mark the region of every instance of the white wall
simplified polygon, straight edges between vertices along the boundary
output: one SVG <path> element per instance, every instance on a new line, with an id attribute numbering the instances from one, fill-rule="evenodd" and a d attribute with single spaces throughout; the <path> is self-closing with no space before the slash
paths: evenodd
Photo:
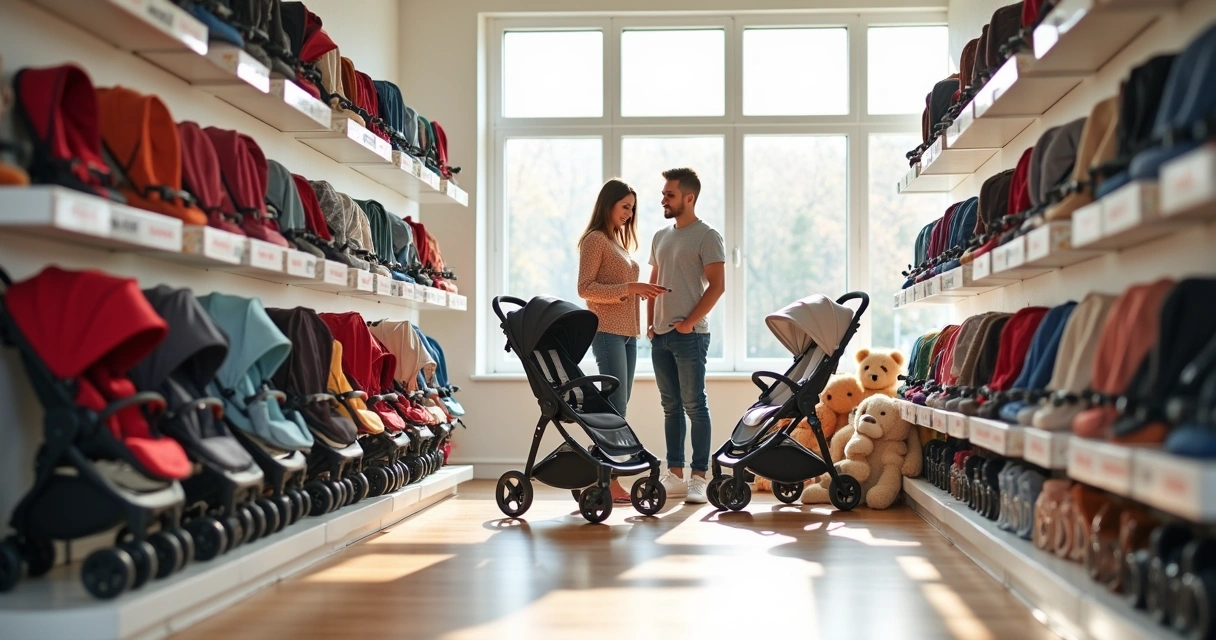
<path id="1" fill-rule="evenodd" d="M 517 377 L 500 380 L 472 377 L 479 363 L 477 343 L 486 333 L 477 329 L 483 312 L 497 292 L 479 287 L 485 267 L 477 258 L 486 254 L 484 233 L 488 212 L 482 204 L 486 161 L 484 114 L 479 112 L 480 94 L 485 88 L 482 24 L 487 15 L 535 12 L 589 12 L 620 14 L 650 11 L 738 12 L 745 11 L 858 10 L 846 0 L 767 0 L 758 3 L 735 0 L 624 0 L 572 3 L 555 0 L 466 0 L 446 3 L 427 0 L 403 0 L 402 16 L 402 88 L 412 106 L 442 122 L 449 136 L 449 161 L 463 168 L 458 180 L 470 193 L 470 212 L 454 208 L 438 210 L 427 218 L 427 227 L 438 231 L 445 240 L 443 250 L 446 261 L 459 275 L 461 292 L 469 296 L 469 314 L 445 317 L 444 325 L 434 330 L 444 345 L 453 381 L 463 388 L 458 396 L 467 410 L 468 431 L 457 432 L 453 457 L 458 462 L 476 464 L 477 477 L 496 477 L 504 468 L 521 467 L 528 453 L 531 431 L 540 413 L 526 382 Z M 713 427 L 712 450 L 728 437 L 741 413 L 756 400 L 756 390 L 750 380 L 710 378 L 708 392 Z M 638 379 L 629 407 L 629 421 L 645 446 L 662 458 L 664 454 L 663 417 L 653 379 Z M 876 9 L 944 8 L 945 0 L 870 0 L 865 6 Z M 486 349 L 500 349 L 505 341 L 496 330 Z M 423 313 L 424 323 L 433 327 L 429 314 Z M 685 458 L 691 461 L 691 443 Z"/>
<path id="2" fill-rule="evenodd" d="M 1143 245 L 1107 255 L 972 298 L 956 306 L 957 320 L 987 310 L 1013 311 L 1031 305 L 1053 306 L 1071 300 L 1080 301 L 1090 290 L 1119 294 L 1131 284 L 1150 281 L 1163 276 L 1178 278 L 1193 275 L 1216 273 L 1216 227 L 1210 226 L 1194 228 Z M 977 195 L 985 179 L 1003 170 L 1014 168 L 1023 151 L 1033 146 L 1044 130 L 1088 115 L 1094 104 L 1118 93 L 1120 84 L 1131 69 L 1158 53 L 1180 51 L 1202 30 L 1216 21 L 1216 3 L 1205 0 L 1192 0 L 1153 23 L 1129 46 L 1094 75 L 1068 94 L 971 177 L 962 183 L 951 194 L 955 201 Z M 957 27 L 951 13 L 951 41 L 965 42 L 978 34 L 984 19 Z"/>
<path id="3" fill-rule="evenodd" d="M 165 102 L 175 120 L 236 129 L 254 137 L 268 157 L 311 179 L 324 179 L 356 199 L 374 198 L 399 215 L 419 215 L 418 205 L 410 201 L 214 97 L 197 90 L 154 65 L 111 46 L 32 3 L 15 0 L 0 0 L 0 50 L 4 63 L 4 82 L 10 85 L 13 74 L 23 66 L 43 67 L 72 61 L 86 69 L 96 87 L 120 84 L 145 93 L 155 93 Z M 26 278 L 52 263 L 68 268 L 96 268 L 138 279 L 142 287 L 162 283 L 191 288 L 199 295 L 216 291 L 261 298 L 265 306 L 306 306 L 321 311 L 358 311 L 369 317 L 417 320 L 417 313 L 398 306 L 260 281 L 228 273 L 203 270 L 140 256 L 108 253 L 0 232 L 0 265 L 16 278 Z M 42 437 L 42 413 L 12 348 L 0 348 L 0 421 L 5 440 L 0 449 L 0 518 L 5 518 L 30 482 L 34 452 Z M 310 0 L 308 5 L 324 19 L 326 29 L 348 56 L 374 77 L 399 81 L 396 29 L 399 4 L 394 0 L 367 1 L 369 11 L 352 11 L 335 0 Z M 384 17 L 382 21 L 368 20 L 370 14 Z M 12 123 L 7 120 L 0 129 L 7 132 Z"/>

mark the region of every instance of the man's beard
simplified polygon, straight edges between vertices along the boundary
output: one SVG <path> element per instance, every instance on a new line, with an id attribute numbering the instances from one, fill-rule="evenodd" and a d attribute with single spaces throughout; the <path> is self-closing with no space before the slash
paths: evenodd
<path id="1" fill-rule="evenodd" d="M 678 210 L 673 207 L 664 209 L 664 215 L 665 219 L 672 219 L 678 217 L 683 214 L 685 208 L 681 207 Z"/>

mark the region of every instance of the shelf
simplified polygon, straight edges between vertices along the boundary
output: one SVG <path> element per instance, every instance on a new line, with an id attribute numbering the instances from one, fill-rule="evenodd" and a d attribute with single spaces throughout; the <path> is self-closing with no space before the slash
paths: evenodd
<path id="1" fill-rule="evenodd" d="M 1194 219 L 1210 219 L 1216 217 L 1216 145 L 1209 144 L 1188 153 L 1165 164 L 1161 170 L 1161 214 L 1163 218 L 1175 220 Z"/>
<path id="2" fill-rule="evenodd" d="M 1073 436 L 1069 446 L 1068 476 L 1074 480 L 1100 488 L 1121 496 L 1130 497 L 1133 477 L 1132 469 L 1134 448 L 1104 441 Z"/>
<path id="3" fill-rule="evenodd" d="M 457 493 L 458 485 L 473 478 L 472 466 L 447 466 L 432 475 L 393 494 L 368 499 L 330 514 L 307 518 L 267 538 L 241 547 L 210 562 L 192 562 L 184 571 L 167 579 L 151 581 L 137 591 L 129 592 L 112 601 L 99 601 L 86 594 L 79 578 L 80 563 L 57 568 L 43 578 L 25 580 L 0 600 L 0 628 L 5 629 L 5 638 L 70 638 L 80 640 L 143 637 L 162 637 L 178 631 L 202 617 L 213 614 L 375 532 L 380 531 Z"/>
<path id="4" fill-rule="evenodd" d="M 432 182 L 429 171 L 424 168 L 419 160 L 403 152 L 395 150 L 391 152 L 390 163 L 377 162 L 351 164 L 353 169 L 402 195 L 419 202 L 427 202 L 424 198 L 427 194 L 437 194 L 438 181 Z"/>
<path id="5" fill-rule="evenodd" d="M 948 193 L 961 184 L 965 177 L 957 175 L 934 176 L 921 174 L 921 165 L 917 162 L 897 185 L 897 192 L 901 194 L 910 193 Z"/>
<path id="6" fill-rule="evenodd" d="M 1011 284 L 1017 280 L 991 276 L 991 252 L 979 257 L 970 265 L 963 265 L 904 290 L 906 294 L 902 302 L 897 308 L 935 304 L 952 304 L 958 302 L 963 298 L 978 295 Z"/>
<path id="7" fill-rule="evenodd" d="M 445 195 L 456 203 L 466 207 L 468 206 L 468 194 L 458 184 L 451 180 L 445 179 L 441 179 L 441 190 Z"/>
<path id="8" fill-rule="evenodd" d="M 912 509 L 937 528 L 951 541 L 1007 588 L 1029 604 L 1044 623 L 1061 635 L 1080 640 L 1124 640 L 1167 637 L 1169 632 L 1151 621 L 1146 614 L 1128 607 L 1122 597 L 1091 581 L 1083 567 L 1036 548 L 1031 542 L 1012 535 L 923 480 L 904 478 L 904 497 Z"/>
<path id="9" fill-rule="evenodd" d="M 1024 427 L 1016 426 L 1000 421 L 975 417 L 969 417 L 968 422 L 968 429 L 969 439 L 973 445 L 983 448 L 1003 456 L 1021 458 L 1024 452 L 1024 434 L 1026 430 Z"/>
<path id="10" fill-rule="evenodd" d="M 931 146 L 923 154 L 921 160 L 921 175 L 971 175 L 996 154 L 997 149 L 954 149 L 947 146 L 945 137 L 939 136 Z"/>
<path id="11" fill-rule="evenodd" d="M 1037 117 L 1045 113 L 1065 95 L 1080 84 L 1082 76 L 1076 73 L 1042 73 L 1036 66 L 1033 58 L 1025 53 L 1009 58 L 979 91 L 973 100 L 974 117 L 978 119 L 1015 116 Z"/>
<path id="12" fill-rule="evenodd" d="M 1151 181 L 1137 181 L 1126 185 L 1095 202 L 1073 213 L 1073 244 L 1079 248 L 1117 250 L 1145 242 L 1177 231 L 1185 227 L 1182 221 L 1165 219 L 1161 214 L 1158 183 Z"/>
<path id="13" fill-rule="evenodd" d="M 1091 73 L 1097 71 L 1145 29 L 1168 7 L 1177 4 L 1177 1 L 1111 0 L 1061 0 L 1033 31 L 1035 72 L 1070 72 Z"/>
<path id="14" fill-rule="evenodd" d="M 1001 149 L 1023 132 L 1034 121 L 1034 117 L 1024 116 L 994 116 L 976 119 L 974 111 L 975 103 L 969 103 L 962 111 L 954 122 L 946 131 L 946 146 L 955 149 Z"/>
<path id="15" fill-rule="evenodd" d="M 45 7 L 71 23 L 126 51 L 142 52 L 147 51 L 169 52 L 174 51 L 188 51 L 204 56 L 208 51 L 208 29 L 204 24 L 168 0 L 93 0 L 87 3 L 76 0 L 34 0 L 38 4 Z"/>
<path id="16" fill-rule="evenodd" d="M 432 183 L 435 189 L 433 192 L 425 192 L 420 196 L 420 201 L 425 204 L 460 204 L 467 207 L 467 194 L 454 182 L 440 178 L 438 174 L 423 166 L 422 171 L 424 179 Z"/>
<path id="17" fill-rule="evenodd" d="M 1049 431 L 1032 428 L 1025 428 L 1023 434 L 1024 447 L 1022 457 L 1027 461 L 1049 470 L 1064 470 L 1068 468 L 1069 445 L 1073 437 L 1071 433 L 1066 431 Z"/>
<path id="18" fill-rule="evenodd" d="M 324 131 L 294 132 L 295 137 L 305 144 L 313 148 L 337 162 L 345 164 L 387 164 L 392 162 L 392 149 L 390 144 L 363 126 L 343 115 L 333 114 L 329 129 Z"/>
<path id="19" fill-rule="evenodd" d="M 1052 271 L 1051 267 L 1027 264 L 1027 240 L 1024 235 L 1011 240 L 1005 244 L 994 248 L 991 252 L 991 272 L 994 277 L 1022 280 L 1034 277 Z"/>
<path id="20" fill-rule="evenodd" d="M 9 232 L 27 234 L 75 244 L 99 248 L 176 253 L 181 251 L 183 228 L 180 220 L 140 210 L 81 192 L 61 187 L 37 185 L 30 187 L 0 187 L 0 226 Z"/>
<path id="21" fill-rule="evenodd" d="M 329 106 L 313 97 L 293 82 L 287 80 L 270 78 L 266 92 L 258 91 L 250 85 L 232 84 L 207 87 L 206 91 L 280 131 L 290 133 L 327 131 L 331 125 L 332 111 Z"/>
<path id="22" fill-rule="evenodd" d="M 167 51 L 143 51 L 140 55 L 189 83 L 205 91 L 215 87 L 225 87 L 231 92 L 234 87 L 247 92 L 254 91 L 264 94 L 270 89 L 270 71 L 265 65 L 240 48 L 227 43 L 211 44 L 205 56 L 189 50 Z"/>
<path id="23" fill-rule="evenodd" d="M 1216 461 L 1189 458 L 1149 449 L 1141 449 L 1134 452 L 1134 480 L 1130 497 L 1144 504 L 1195 522 L 1207 524 L 1216 523 Z"/>

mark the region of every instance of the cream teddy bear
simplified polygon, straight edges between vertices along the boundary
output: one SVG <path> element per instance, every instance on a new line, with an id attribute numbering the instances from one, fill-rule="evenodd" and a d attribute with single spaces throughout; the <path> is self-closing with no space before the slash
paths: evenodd
<path id="1" fill-rule="evenodd" d="M 903 477 L 914 477 L 920 475 L 922 464 L 922 451 L 918 433 L 911 424 L 901 418 L 895 401 L 883 395 L 876 395 L 866 400 L 859 406 L 853 425 L 853 432 L 843 449 L 843 459 L 836 463 L 838 472 L 852 476 L 860 482 L 864 504 L 874 509 L 885 509 L 892 505 L 901 491 Z M 803 493 L 802 502 L 806 504 L 830 503 L 829 495 L 830 477 L 825 475 L 820 483 L 809 486 Z"/>

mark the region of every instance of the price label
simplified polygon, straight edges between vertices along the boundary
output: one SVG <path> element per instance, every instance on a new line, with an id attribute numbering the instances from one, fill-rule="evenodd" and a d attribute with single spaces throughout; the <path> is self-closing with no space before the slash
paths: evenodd
<path id="1" fill-rule="evenodd" d="M 1008 245 L 1002 245 L 993 249 L 989 254 L 991 257 L 991 272 L 998 273 L 1008 269 Z"/>
<path id="2" fill-rule="evenodd" d="M 285 254 L 285 271 L 290 275 L 303 278 L 316 278 L 317 268 L 317 260 L 315 256 L 301 251 L 288 249 Z"/>
<path id="3" fill-rule="evenodd" d="M 1051 242 L 1049 237 L 1054 227 L 1048 226 L 1043 226 L 1032 231 L 1025 237 L 1026 241 L 1026 247 L 1025 256 L 1028 261 L 1036 261 L 1047 257 L 1050 253 Z"/>
<path id="4" fill-rule="evenodd" d="M 1019 267 L 1026 263 L 1025 237 L 1018 237 L 1006 245 L 1006 264 L 1007 268 L 1011 269 Z"/>
<path id="5" fill-rule="evenodd" d="M 318 263 L 318 267 L 324 269 L 322 277 L 326 284 L 336 286 L 345 286 L 348 282 L 348 272 L 349 268 L 344 264 L 334 261 L 325 260 L 322 264 Z"/>
<path id="6" fill-rule="evenodd" d="M 968 428 L 967 419 L 965 415 L 955 413 L 951 413 L 948 418 L 947 423 L 948 434 L 953 437 L 966 439 L 968 436 Z"/>
<path id="7" fill-rule="evenodd" d="M 329 126 L 332 116 L 332 111 L 329 106 L 313 97 L 294 83 L 286 80 L 274 80 L 271 86 L 274 93 L 282 95 L 285 103 L 292 108 L 302 113 L 322 126 Z"/>
<path id="8" fill-rule="evenodd" d="M 1101 239 L 1103 234 L 1102 225 L 1103 203 L 1099 201 L 1080 208 L 1074 212 L 1072 222 L 1072 241 L 1074 246 L 1081 247 L 1094 243 Z"/>
<path id="9" fill-rule="evenodd" d="M 973 280 L 981 280 L 989 276 L 992 271 L 992 252 L 989 252 L 974 258 L 972 265 L 972 276 Z"/>
<path id="10" fill-rule="evenodd" d="M 110 212 L 106 202 L 100 198 L 83 195 L 70 194 L 65 190 L 57 190 L 55 195 L 54 214 L 54 225 L 60 228 L 82 234 L 103 237 L 108 236 L 111 231 Z"/>
<path id="11" fill-rule="evenodd" d="M 415 300 L 415 289 L 416 285 L 413 283 L 406 282 L 402 284 L 400 296 L 407 300 Z"/>
<path id="12" fill-rule="evenodd" d="M 374 275 L 374 291 L 377 295 L 388 296 L 392 295 L 392 279 L 381 275 Z"/>
<path id="13" fill-rule="evenodd" d="M 215 260 L 233 264 L 240 264 L 246 250 L 248 239 L 221 230 L 208 227 L 204 227 L 204 234 L 203 255 Z"/>
<path id="14" fill-rule="evenodd" d="M 1165 187 L 1161 192 L 1161 207 L 1164 215 L 1174 215 L 1209 202 L 1216 200 L 1216 146 L 1207 145 L 1166 164 L 1161 168 L 1161 182 Z"/>
<path id="15" fill-rule="evenodd" d="M 265 270 L 281 272 L 283 270 L 284 248 L 254 239 L 249 239 L 249 266 Z"/>

